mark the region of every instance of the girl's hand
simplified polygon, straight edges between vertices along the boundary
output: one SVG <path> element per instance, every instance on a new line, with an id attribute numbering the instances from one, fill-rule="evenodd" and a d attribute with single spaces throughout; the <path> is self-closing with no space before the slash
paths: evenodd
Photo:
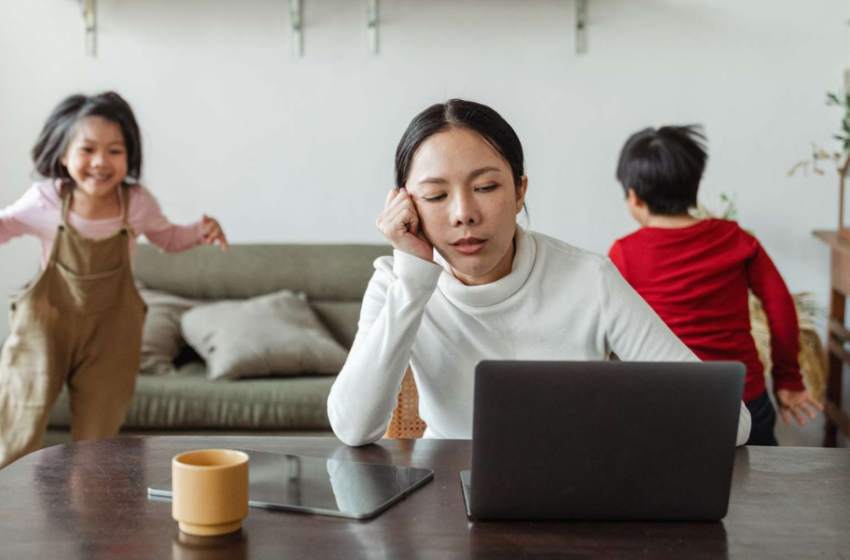
<path id="1" fill-rule="evenodd" d="M 218 242 L 223 250 L 227 250 L 229 246 L 224 233 L 218 222 L 213 218 L 203 215 L 201 228 L 204 244 L 210 245 Z"/>
<path id="2" fill-rule="evenodd" d="M 383 212 L 376 222 L 378 228 L 395 249 L 433 263 L 433 247 L 422 231 L 420 221 L 415 203 L 412 198 L 403 187 L 401 190 L 392 189 L 387 198 Z"/>
<path id="3" fill-rule="evenodd" d="M 822 412 L 825 407 L 810 397 L 807 391 L 793 391 L 786 389 L 780 389 L 776 391 L 776 399 L 779 405 L 782 418 L 785 425 L 791 425 L 789 411 L 801 426 L 806 424 L 806 420 L 802 413 L 805 413 L 810 419 L 816 419 L 816 414 L 812 408 L 813 407 Z"/>

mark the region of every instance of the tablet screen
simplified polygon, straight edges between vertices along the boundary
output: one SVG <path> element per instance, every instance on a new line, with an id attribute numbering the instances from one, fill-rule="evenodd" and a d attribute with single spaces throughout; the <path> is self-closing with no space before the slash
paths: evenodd
<path id="1" fill-rule="evenodd" d="M 371 517 L 385 509 L 432 478 L 434 471 L 427 469 L 394 466 L 238 449 L 249 455 L 249 506 L 314 513 L 361 519 Z M 148 492 L 149 496 L 171 498 L 171 478 L 163 482 L 150 486 Z"/>

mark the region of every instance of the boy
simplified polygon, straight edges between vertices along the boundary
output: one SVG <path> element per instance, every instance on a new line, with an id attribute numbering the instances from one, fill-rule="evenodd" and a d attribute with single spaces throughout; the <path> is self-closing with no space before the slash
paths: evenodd
<path id="1" fill-rule="evenodd" d="M 799 345 L 798 323 L 793 299 L 775 266 L 757 240 L 734 222 L 716 219 L 698 220 L 687 212 L 696 205 L 698 188 L 706 163 L 705 137 L 698 126 L 667 126 L 657 129 L 647 128 L 631 136 L 622 150 L 616 176 L 626 194 L 626 204 L 633 218 L 642 226 L 640 230 L 615 242 L 608 254 L 623 276 L 686 345 L 703 361 L 741 361 L 747 368 L 744 401 L 752 416 L 752 428 L 748 445 L 777 445 L 774 430 L 776 414 L 766 390 L 763 367 L 750 332 L 748 291 L 752 290 L 761 301 L 770 326 L 774 392 L 785 424 L 789 424 L 792 415 L 800 425 L 806 424 L 805 415 L 815 419 L 814 409 L 823 410 L 822 406 L 809 397 L 801 378 L 798 361 Z"/>

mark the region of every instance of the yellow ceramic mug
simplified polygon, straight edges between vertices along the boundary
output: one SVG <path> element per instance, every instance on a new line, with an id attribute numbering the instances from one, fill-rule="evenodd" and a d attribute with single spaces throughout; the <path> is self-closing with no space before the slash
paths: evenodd
<path id="1" fill-rule="evenodd" d="M 241 528 L 243 519 L 248 516 L 248 470 L 249 458 L 246 453 L 230 450 L 213 449 L 184 452 L 172 458 L 173 518 L 178 521 L 180 530 L 188 534 L 201 536 L 220 535 L 236 531 Z"/>

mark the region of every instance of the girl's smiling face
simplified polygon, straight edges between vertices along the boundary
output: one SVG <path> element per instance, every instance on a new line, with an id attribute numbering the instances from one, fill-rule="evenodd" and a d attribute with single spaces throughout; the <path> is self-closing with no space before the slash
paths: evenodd
<path id="1" fill-rule="evenodd" d="M 514 254 L 513 240 L 516 229 L 516 215 L 522 210 L 528 179 L 523 175 L 519 188 L 515 185 L 509 164 L 495 148 L 479 134 L 464 128 L 452 128 L 430 137 L 421 144 L 415 153 L 405 188 L 414 199 L 423 234 L 450 265 L 455 276 L 466 285 L 482 285 L 497 281 L 510 273 Z"/>
<path id="2" fill-rule="evenodd" d="M 123 134 L 119 124 L 101 117 L 92 116 L 83 118 L 76 123 L 72 139 L 65 154 L 61 159 L 76 187 L 92 198 L 101 198 L 111 195 L 126 177 L 128 165 L 127 151 Z"/>

